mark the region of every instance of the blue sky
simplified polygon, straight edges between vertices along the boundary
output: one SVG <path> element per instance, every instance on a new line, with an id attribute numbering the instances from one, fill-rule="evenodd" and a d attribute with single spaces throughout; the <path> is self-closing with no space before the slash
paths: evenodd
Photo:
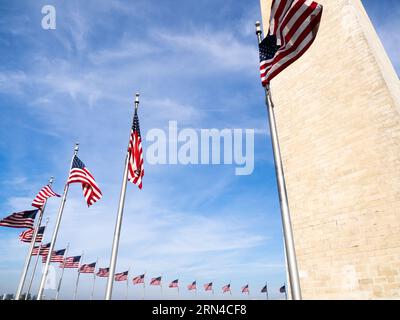
<path id="1" fill-rule="evenodd" d="M 94 175 L 104 194 L 104 199 L 87 209 L 78 184 L 71 186 L 56 247 L 60 249 L 70 242 L 72 256 L 85 251 L 84 262 L 91 263 L 98 257 L 100 267 L 108 266 L 124 158 L 129 132 L 134 92 L 141 91 L 140 120 L 143 137 L 152 128 L 166 129 L 170 120 L 176 120 L 180 128 L 255 128 L 255 170 L 250 176 L 234 176 L 234 165 L 146 165 L 143 191 L 132 185 L 128 187 L 117 271 L 131 270 L 131 277 L 146 272 L 148 278 L 163 275 L 165 285 L 179 277 L 182 287 L 197 279 L 199 286 L 214 280 L 217 298 L 223 298 L 220 288 L 228 282 L 232 283 L 233 295 L 228 298 L 241 298 L 240 287 L 249 282 L 252 299 L 264 298 L 259 292 L 267 280 L 272 298 L 283 298 L 278 289 L 285 281 L 285 276 L 280 217 L 263 95 L 259 81 L 254 21 L 260 19 L 259 0 L 244 1 L 220 0 L 188 1 L 178 0 L 154 4 L 148 1 L 36 1 L 0 2 L 0 105 L 2 112 L 0 123 L 0 211 L 3 217 L 14 211 L 28 209 L 33 197 L 53 174 L 56 178 L 54 189 L 61 193 L 67 174 L 74 143 L 79 140 L 81 147 L 79 155 Z M 0 292 L 15 292 L 27 248 L 16 239 L 20 231 L 1 228 L 0 233 Z M 400 7 L 396 1 L 380 1 L 380 5 L 370 0 L 363 2 L 399 74 L 400 68 L 398 41 L 393 41 Z M 41 7 L 47 4 L 53 4 L 57 11 L 57 30 L 44 31 L 41 27 Z M 66 270 L 61 297 L 71 299 L 77 272 Z M 177 298 L 175 290 L 165 288 L 162 297 L 158 288 L 146 288 L 147 298 Z M 91 277 L 82 275 L 78 298 L 85 299 L 90 296 Z M 46 211 L 52 230 L 59 201 L 51 198 Z M 100 299 L 104 297 L 105 280 L 98 279 L 95 296 Z M 116 283 L 113 298 L 124 298 L 124 285 Z M 142 298 L 141 288 L 130 288 L 130 299 Z M 181 298 L 193 298 L 192 294 L 181 289 Z M 46 296 L 54 297 L 54 290 L 46 290 Z M 197 298 L 211 297 L 199 291 Z"/>

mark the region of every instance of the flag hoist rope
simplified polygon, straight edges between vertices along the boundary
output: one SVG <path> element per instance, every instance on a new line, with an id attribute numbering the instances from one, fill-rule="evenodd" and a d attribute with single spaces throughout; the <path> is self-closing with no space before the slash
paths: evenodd
<path id="1" fill-rule="evenodd" d="M 28 252 L 26 257 L 25 264 L 23 270 L 15 296 L 15 300 L 20 300 L 21 295 L 26 278 L 29 267 L 31 260 L 32 252 L 35 245 L 37 235 L 43 216 L 45 208 L 47 202 L 47 198 L 43 205 L 39 210 L 39 215 L 38 219 L 32 239 L 32 241 L 30 244 Z M 51 177 L 48 184 L 51 188 L 52 182 L 53 184 L 54 179 L 55 178 Z"/>
<path id="2" fill-rule="evenodd" d="M 268 114 L 272 146 L 273 150 L 277 184 L 279 195 L 283 230 L 285 251 L 285 256 L 287 260 L 287 267 L 289 276 L 289 280 L 291 292 L 291 296 L 293 300 L 302 300 L 295 250 L 289 207 L 283 168 L 278 137 L 274 112 L 274 107 L 269 84 L 267 84 L 265 88 L 266 100 L 265 98 Z M 259 45 L 262 40 L 262 35 L 260 22 L 256 21 L 256 32 Z"/>
<path id="3" fill-rule="evenodd" d="M 66 183 L 64 189 L 59 210 L 58 213 L 56 222 L 55 227 L 51 241 L 49 251 L 49 253 L 47 257 L 46 262 L 42 276 L 38 293 L 37 300 L 41 300 L 42 298 L 48 272 L 50 263 L 51 256 L 54 249 L 55 244 L 60 226 L 62 216 L 64 208 L 69 187 L 69 183 Z M 79 149 L 79 145 L 78 142 L 75 146 L 73 156 L 71 160 L 70 168 L 68 173 L 68 177 L 69 176 L 72 166 L 74 158 L 77 154 Z"/>
<path id="4" fill-rule="evenodd" d="M 109 274 L 107 281 L 105 300 L 111 300 L 112 296 L 112 292 L 117 259 L 118 250 L 122 221 L 125 199 L 127 183 L 128 174 L 129 158 L 129 143 L 128 145 L 128 149 L 126 154 L 125 165 L 122 184 L 121 189 L 118 209 L 116 222 L 115 226 L 111 257 L 110 259 Z M 136 93 L 135 100 L 135 111 L 137 111 L 139 104 L 139 93 Z M 131 135 L 129 138 L 129 142 L 130 144 Z"/>

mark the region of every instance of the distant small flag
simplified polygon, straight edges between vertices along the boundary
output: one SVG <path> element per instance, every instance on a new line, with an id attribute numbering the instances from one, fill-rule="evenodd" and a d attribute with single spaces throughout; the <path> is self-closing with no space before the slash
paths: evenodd
<path id="1" fill-rule="evenodd" d="M 79 271 L 81 273 L 94 273 L 96 265 L 96 262 L 89 264 L 84 264 L 80 266 Z"/>
<path id="2" fill-rule="evenodd" d="M 68 257 L 63 260 L 65 261 L 58 266 L 61 268 L 79 268 L 79 264 L 80 262 L 81 256 L 75 256 L 71 257 Z"/>
<path id="3" fill-rule="evenodd" d="M 7 217 L 1 220 L 0 221 L 0 226 L 15 228 L 27 228 L 33 229 L 34 222 L 38 209 L 35 210 L 23 211 L 22 212 L 14 213 Z"/>
<path id="4" fill-rule="evenodd" d="M 283 287 L 280 287 L 279 291 L 281 292 L 279 293 L 285 293 L 286 291 L 285 285 L 281 286 Z"/>
<path id="5" fill-rule="evenodd" d="M 267 291 L 267 285 L 266 285 L 262 288 L 261 293 L 266 293 Z"/>
<path id="6" fill-rule="evenodd" d="M 50 262 L 57 262 L 62 263 L 64 261 L 64 257 L 66 250 L 67 249 L 60 249 L 62 250 L 53 251 Z"/>
<path id="7" fill-rule="evenodd" d="M 150 285 L 161 285 L 161 275 L 160 277 L 152 278 L 150 282 Z"/>
<path id="8" fill-rule="evenodd" d="M 179 287 L 178 283 L 178 279 L 177 279 L 173 281 L 169 284 L 169 288 L 178 288 Z"/>
<path id="9" fill-rule="evenodd" d="M 213 283 L 211 281 L 210 283 L 204 284 L 205 291 L 212 291 L 213 290 L 212 285 L 213 287 Z"/>
<path id="10" fill-rule="evenodd" d="M 137 276 L 132 279 L 134 280 L 132 280 L 134 285 L 140 284 L 144 284 L 144 282 L 145 274 L 144 274 Z"/>
<path id="11" fill-rule="evenodd" d="M 99 268 L 98 272 L 97 272 L 96 276 L 101 277 L 108 277 L 109 275 L 109 268 Z"/>
<path id="12" fill-rule="evenodd" d="M 23 231 L 19 236 L 20 241 L 29 243 L 32 241 L 34 233 L 34 229 L 30 229 Z M 45 226 L 41 226 L 43 227 L 40 227 L 37 233 L 36 240 L 35 242 L 38 243 L 42 241 L 44 232 L 45 230 Z"/>
<path id="13" fill-rule="evenodd" d="M 84 163 L 76 156 L 74 156 L 72 167 L 66 184 L 77 183 L 81 183 L 82 185 L 83 193 L 88 205 L 89 206 L 93 204 L 97 201 L 101 199 L 102 195 L 101 191 L 93 176 L 86 167 Z"/>
<path id="14" fill-rule="evenodd" d="M 231 292 L 230 284 L 228 284 L 222 287 L 222 289 L 223 293 L 227 292 Z"/>
<path id="15" fill-rule="evenodd" d="M 144 171 L 142 149 L 141 136 L 140 132 L 139 119 L 137 114 L 137 110 L 135 109 L 134 119 L 133 122 L 128 150 L 129 154 L 128 175 L 128 180 L 137 185 L 142 190 L 142 179 L 144 175 Z"/>
<path id="16" fill-rule="evenodd" d="M 249 285 L 248 284 L 242 287 L 242 293 L 248 293 L 249 295 Z"/>
<path id="17" fill-rule="evenodd" d="M 192 284 L 190 284 L 187 286 L 188 290 L 196 290 L 197 289 L 196 282 L 197 281 L 193 281 Z"/>
<path id="18" fill-rule="evenodd" d="M 40 246 L 40 250 L 39 255 L 43 256 L 47 256 L 49 253 L 49 251 L 51 243 L 48 243 Z"/>
<path id="19" fill-rule="evenodd" d="M 32 207 L 33 206 L 40 209 L 44 204 L 47 199 L 51 197 L 59 197 L 61 196 L 56 193 L 55 193 L 49 185 L 47 185 L 41 189 L 34 199 L 32 203 Z"/>
<path id="20" fill-rule="evenodd" d="M 322 14 L 323 7 L 314 1 L 308 0 L 274 0 L 272 3 L 269 31 L 266 37 L 259 45 L 260 63 L 260 69 L 262 85 L 265 86 L 277 75 L 291 64 L 302 56 L 312 44 L 316 37 Z"/>
<path id="21" fill-rule="evenodd" d="M 35 246 L 32 251 L 32 254 L 30 255 L 34 256 L 38 255 L 39 251 L 39 246 Z"/>
<path id="22" fill-rule="evenodd" d="M 128 277 L 128 271 L 124 271 L 126 272 L 116 273 L 115 276 L 115 281 L 127 281 Z"/>

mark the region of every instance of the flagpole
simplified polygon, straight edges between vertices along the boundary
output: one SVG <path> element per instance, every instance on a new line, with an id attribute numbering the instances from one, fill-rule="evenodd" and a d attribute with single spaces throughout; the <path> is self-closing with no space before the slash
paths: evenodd
<path id="1" fill-rule="evenodd" d="M 65 184 L 65 185 L 63 194 L 56 222 L 55 227 L 50 245 L 49 251 L 50 253 L 47 257 L 47 258 L 39 289 L 37 300 L 41 300 L 42 298 L 44 289 L 49 268 L 51 256 L 51 254 L 53 251 L 57 237 L 59 229 L 64 208 L 66 200 L 69 187 L 68 183 Z M 75 145 L 73 156 L 71 160 L 70 168 L 68 174 L 70 173 L 72 166 L 74 158 L 77 154 L 79 149 L 79 145 L 77 142 Z"/>
<path id="2" fill-rule="evenodd" d="M 130 268 L 128 268 L 127 281 L 126 279 L 127 283 L 126 290 L 126 295 L 125 300 L 128 300 L 128 296 L 129 284 L 129 274 Z"/>
<path id="3" fill-rule="evenodd" d="M 145 278 L 146 272 L 144 273 L 143 286 L 143 300 L 145 300 Z"/>
<path id="4" fill-rule="evenodd" d="M 287 194 L 281 156 L 275 118 L 274 111 L 274 107 L 269 84 L 267 84 L 265 88 L 266 98 L 265 102 L 267 107 L 269 122 L 274 158 L 277 183 L 279 195 L 282 221 L 285 246 L 286 250 L 285 251 L 287 262 L 292 298 L 295 300 L 301 300 L 302 298 L 296 258 L 294 242 Z M 259 20 L 256 23 L 256 32 L 259 45 L 262 41 L 261 34 L 261 26 Z"/>
<path id="5" fill-rule="evenodd" d="M 93 300 L 95 287 L 96 277 L 96 267 L 98 262 L 98 258 L 97 256 L 94 272 L 94 276 L 92 288 L 91 296 L 90 300 Z"/>
<path id="6" fill-rule="evenodd" d="M 284 283 L 285 295 L 286 300 L 288 300 L 287 292 L 286 283 Z"/>
<path id="7" fill-rule="evenodd" d="M 66 251 L 64 253 L 63 262 L 62 266 L 63 265 L 62 271 L 58 285 L 56 294 L 55 299 L 56 300 L 58 300 L 59 295 L 62 281 L 65 268 L 65 260 L 67 257 L 68 252 L 69 248 L 69 243 L 67 243 Z"/>
<path id="8" fill-rule="evenodd" d="M 268 290 L 267 281 L 266 283 L 266 300 L 269 300 L 268 294 Z"/>
<path id="9" fill-rule="evenodd" d="M 26 278 L 29 267 L 31 261 L 31 257 L 32 253 L 35 243 L 37 235 L 38 230 L 40 226 L 43 216 L 44 210 L 47 202 L 47 198 L 43 205 L 39 210 L 39 215 L 37 223 L 32 240 L 32 241 L 29 247 L 25 262 L 21 276 L 17 290 L 15 296 L 15 300 L 20 300 L 20 298 Z M 49 184 L 47 185 L 51 186 L 54 180 L 53 176 L 49 180 Z"/>
<path id="10" fill-rule="evenodd" d="M 80 276 L 80 267 L 81 269 L 84 253 L 84 252 L 83 250 L 79 261 L 78 274 L 76 283 L 75 288 L 74 296 L 74 300 L 76 300 L 78 288 Z"/>
<path id="11" fill-rule="evenodd" d="M 40 247 L 42 243 L 42 240 L 39 244 L 39 248 L 38 253 L 36 257 L 36 259 L 29 284 L 27 292 L 25 296 L 25 300 L 28 300 L 28 296 L 30 292 L 31 288 L 34 278 L 38 262 L 39 259 Z M 48 225 L 49 219 L 48 217 L 46 220 L 45 227 L 45 229 L 42 236 L 43 237 Z"/>
<path id="12" fill-rule="evenodd" d="M 113 287 L 115 270 L 116 266 L 118 250 L 120 236 L 121 230 L 123 213 L 125 201 L 126 190 L 128 174 L 129 156 L 129 150 L 127 150 L 123 178 L 120 195 L 118 210 L 115 228 L 113 241 L 112 250 L 110 261 L 109 277 L 108 278 L 106 291 L 105 300 L 111 300 L 112 296 L 112 291 Z M 136 93 L 135 100 L 135 110 L 137 110 L 139 105 L 139 93 Z"/>

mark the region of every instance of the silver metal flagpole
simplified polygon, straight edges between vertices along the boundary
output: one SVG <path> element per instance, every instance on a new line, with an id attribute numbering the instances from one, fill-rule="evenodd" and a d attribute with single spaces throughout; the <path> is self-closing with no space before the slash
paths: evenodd
<path id="1" fill-rule="evenodd" d="M 122 221 L 124 207 L 128 174 L 129 155 L 129 151 L 127 149 L 123 178 L 120 195 L 118 210 L 115 228 L 113 241 L 112 250 L 110 261 L 109 274 L 107 282 L 107 286 L 106 291 L 105 300 L 111 300 L 112 296 L 112 292 L 117 259 L 118 250 Z M 139 105 L 139 93 L 136 93 L 135 100 L 135 110 L 137 110 Z M 128 146 L 129 149 L 129 143 Z"/>
<path id="2" fill-rule="evenodd" d="M 67 243 L 66 251 L 64 253 L 62 267 L 63 265 L 62 271 L 58 285 L 56 294 L 55 299 L 56 300 L 58 300 L 59 295 L 61 287 L 61 285 L 65 268 L 65 260 L 67 257 L 68 252 L 69 248 L 69 243 Z"/>
<path id="3" fill-rule="evenodd" d="M 268 294 L 268 290 L 267 281 L 266 283 L 266 299 L 269 300 Z"/>
<path id="4" fill-rule="evenodd" d="M 34 266 L 28 288 L 25 296 L 25 300 L 28 300 L 28 296 L 30 292 L 31 288 L 34 278 L 38 262 L 40 255 L 40 247 L 42 243 L 42 240 L 39 244 L 39 247 L 38 254 L 37 254 Z M 45 232 L 46 230 L 48 225 L 49 219 L 48 217 L 46 220 L 45 227 Z M 44 236 L 44 232 L 42 236 Z"/>
<path id="5" fill-rule="evenodd" d="M 42 276 L 38 294 L 37 300 L 41 300 L 42 298 L 44 289 L 49 268 L 50 264 L 51 254 L 53 252 L 57 237 L 60 226 L 62 216 L 67 196 L 69 187 L 68 183 L 65 184 L 65 185 L 63 194 L 56 222 L 55 227 L 51 241 L 49 251 L 50 254 L 47 257 L 47 258 L 44 270 Z M 71 162 L 68 174 L 68 176 L 71 170 L 74 158 L 77 154 L 79 149 L 79 145 L 77 142 L 75 145 L 73 156 L 71 160 Z"/>
<path id="6" fill-rule="evenodd" d="M 45 207 L 47 202 L 47 198 L 43 205 L 39 210 L 39 215 L 38 219 L 32 239 L 26 258 L 23 270 L 15 296 L 15 300 L 20 300 L 20 298 L 26 278 L 29 267 L 31 261 L 31 257 L 33 249 L 35 244 L 38 231 L 39 227 L 40 227 L 44 212 Z M 51 186 L 54 180 L 52 176 L 49 180 L 49 184 L 47 185 Z"/>
<path id="7" fill-rule="evenodd" d="M 91 296 L 90 300 L 93 300 L 95 287 L 96 277 L 96 269 L 98 262 L 98 258 L 97 256 L 94 272 L 94 276 L 92 288 Z"/>
<path id="8" fill-rule="evenodd" d="M 130 268 L 128 269 L 127 280 L 126 295 L 125 301 L 126 300 L 128 300 L 129 288 L 129 274 Z"/>
<path id="9" fill-rule="evenodd" d="M 286 255 L 288 268 L 289 278 L 292 296 L 293 300 L 302 300 L 301 294 L 300 283 L 298 272 L 293 235 L 289 209 L 288 200 L 282 162 L 276 124 L 274 112 L 274 107 L 269 84 L 265 87 L 266 97 L 266 104 L 268 112 L 269 123 L 275 166 L 276 176 L 279 195 L 282 221 Z M 262 39 L 261 32 L 261 26 L 259 20 L 256 23 L 256 32 L 258 39 L 258 43 L 261 43 Z"/>
<path id="10" fill-rule="evenodd" d="M 74 300 L 76 300 L 78 288 L 80 276 L 80 267 L 81 269 L 84 253 L 84 251 L 82 251 L 81 257 L 79 263 L 77 279 L 75 287 L 74 298 Z"/>

